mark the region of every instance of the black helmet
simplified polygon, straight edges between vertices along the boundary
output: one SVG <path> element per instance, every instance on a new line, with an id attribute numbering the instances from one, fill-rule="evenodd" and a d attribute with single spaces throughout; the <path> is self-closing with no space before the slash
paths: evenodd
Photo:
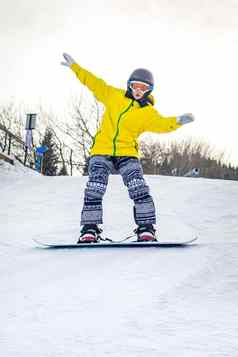
<path id="1" fill-rule="evenodd" d="M 130 85 L 130 82 L 135 81 L 140 81 L 149 84 L 151 88 L 151 92 L 153 89 L 154 85 L 154 81 L 153 74 L 148 70 L 143 68 L 139 68 L 135 70 L 134 70 L 130 76 L 128 80 L 128 89 Z"/>

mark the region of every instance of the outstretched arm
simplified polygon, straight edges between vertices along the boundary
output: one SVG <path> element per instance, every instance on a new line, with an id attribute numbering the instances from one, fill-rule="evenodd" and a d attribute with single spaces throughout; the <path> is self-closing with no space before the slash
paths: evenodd
<path id="1" fill-rule="evenodd" d="M 65 60 L 64 62 L 61 62 L 61 64 L 70 68 L 76 75 L 80 82 L 89 88 L 94 94 L 97 99 L 101 102 L 105 104 L 107 101 L 112 88 L 112 87 L 108 85 L 105 81 L 97 77 L 85 69 L 78 65 L 76 61 L 69 55 L 65 53 L 64 52 L 63 56 Z"/>
<path id="2" fill-rule="evenodd" d="M 193 115 L 189 113 L 178 116 L 165 117 L 158 113 L 158 111 L 154 109 L 153 111 L 153 115 L 152 115 L 146 120 L 146 124 L 145 131 L 148 131 L 158 133 L 165 133 L 173 131 L 177 129 L 183 125 L 191 122 L 195 120 L 194 116 Z"/>

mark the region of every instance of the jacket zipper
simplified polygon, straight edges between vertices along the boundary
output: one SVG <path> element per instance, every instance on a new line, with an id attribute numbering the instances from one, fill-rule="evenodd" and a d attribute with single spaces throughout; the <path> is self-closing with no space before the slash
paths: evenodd
<path id="1" fill-rule="evenodd" d="M 113 155 L 111 156 L 115 156 L 116 154 L 116 141 L 119 134 L 119 124 L 122 117 L 128 110 L 129 112 L 129 110 L 133 104 L 134 100 L 132 100 L 132 101 L 129 105 L 119 116 L 117 124 L 117 128 L 116 133 L 113 139 Z"/>

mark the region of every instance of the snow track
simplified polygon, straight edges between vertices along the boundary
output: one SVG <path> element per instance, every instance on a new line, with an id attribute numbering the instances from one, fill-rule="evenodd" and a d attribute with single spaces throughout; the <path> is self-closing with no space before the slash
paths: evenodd
<path id="1" fill-rule="evenodd" d="M 199 245 L 188 249 L 150 250 L 135 249 L 131 250 L 48 250 L 37 248 L 31 238 L 41 238 L 71 242 L 77 239 L 83 191 L 86 178 L 68 177 L 49 178 L 20 172 L 4 173 L 0 171 L 0 266 L 1 270 L 0 303 L 1 326 L 0 331 L 0 354 L 5 357 L 104 356 L 191 357 L 236 356 L 238 349 L 237 335 L 238 331 L 237 303 L 238 299 L 237 257 L 238 251 L 237 205 L 238 199 L 238 182 L 154 176 L 146 177 L 156 201 L 162 240 L 191 238 L 194 234 L 199 234 Z M 132 204 L 119 176 L 111 176 L 105 199 L 105 235 L 115 231 L 114 239 L 119 239 L 133 229 Z"/>

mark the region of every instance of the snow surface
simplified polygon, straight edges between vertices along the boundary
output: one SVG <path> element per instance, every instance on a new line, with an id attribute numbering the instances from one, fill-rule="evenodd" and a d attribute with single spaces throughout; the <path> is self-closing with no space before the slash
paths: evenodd
<path id="1" fill-rule="evenodd" d="M 38 248 L 31 238 L 41 239 L 50 242 L 60 241 L 75 242 L 79 233 L 80 214 L 86 177 L 44 177 L 18 165 L 14 167 L 2 162 L 0 168 L 0 265 L 1 269 L 0 300 L 0 355 L 6 357 L 106 356 L 189 357 L 238 356 L 238 274 L 238 182 L 229 181 L 158 176 L 146 176 L 156 203 L 161 241 L 174 240 L 181 241 L 199 235 L 198 245 L 187 248 L 157 249 L 125 249 L 95 250 L 91 249 L 77 250 L 50 250 Z M 111 176 L 104 202 L 105 234 L 119 240 L 131 232 L 134 227 L 131 202 L 119 176 Z"/>

